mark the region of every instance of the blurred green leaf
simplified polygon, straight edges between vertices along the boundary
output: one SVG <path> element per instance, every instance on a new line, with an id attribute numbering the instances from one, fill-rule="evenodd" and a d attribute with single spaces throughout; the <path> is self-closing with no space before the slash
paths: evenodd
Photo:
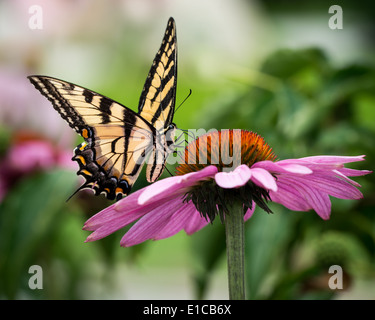
<path id="1" fill-rule="evenodd" d="M 192 254 L 194 258 L 193 271 L 194 269 L 193 279 L 195 283 L 196 295 L 196 299 L 203 299 L 210 283 L 212 273 L 217 266 L 219 261 L 223 256 L 226 250 L 225 239 L 225 231 L 224 226 L 220 223 L 219 219 L 215 219 L 213 224 L 206 227 L 194 235 L 192 239 Z"/>
<path id="2" fill-rule="evenodd" d="M 282 253 L 285 249 L 286 244 L 289 238 L 292 225 L 292 216 L 280 208 L 273 214 L 268 214 L 258 209 L 253 216 L 245 225 L 245 266 L 247 282 L 247 294 L 249 299 L 261 298 L 261 291 L 262 287 L 275 267 L 283 257 Z"/>
<path id="3" fill-rule="evenodd" d="M 353 114 L 353 119 L 356 125 L 363 127 L 373 132 L 375 131 L 375 94 L 363 93 L 354 97 L 352 110 Z"/>
<path id="4" fill-rule="evenodd" d="M 325 278 L 321 279 L 320 269 L 313 265 L 312 267 L 303 269 L 298 271 L 292 271 L 283 274 L 279 277 L 267 299 L 285 300 L 306 299 L 306 300 L 331 299 L 335 295 L 335 291 L 329 289 Z M 314 286 L 319 286 L 324 281 L 324 288 L 317 288 Z"/>
<path id="5" fill-rule="evenodd" d="M 9 147 L 11 142 L 11 130 L 5 126 L 0 126 L 0 157 L 4 155 L 2 154 L 5 154 Z"/>
<path id="6" fill-rule="evenodd" d="M 55 228 L 56 215 L 61 214 L 66 204 L 66 200 L 71 193 L 76 183 L 76 176 L 68 172 L 61 170 L 57 170 L 49 172 L 37 174 L 27 179 L 22 180 L 16 187 L 12 189 L 0 206 L 0 273 L 2 276 L 0 280 L 0 295 L 4 295 L 9 298 L 16 298 L 18 288 L 28 288 L 28 270 L 31 265 L 39 263 L 36 257 L 44 254 L 49 245 L 48 241 L 49 237 Z"/>
<path id="7" fill-rule="evenodd" d="M 269 74 L 281 79 L 287 79 L 296 74 L 307 68 L 314 68 L 322 72 L 322 71 L 326 72 L 327 66 L 328 68 L 327 59 L 323 51 L 317 48 L 309 48 L 300 50 L 285 49 L 279 50 L 273 53 L 264 61 L 261 71 L 267 74 Z"/>

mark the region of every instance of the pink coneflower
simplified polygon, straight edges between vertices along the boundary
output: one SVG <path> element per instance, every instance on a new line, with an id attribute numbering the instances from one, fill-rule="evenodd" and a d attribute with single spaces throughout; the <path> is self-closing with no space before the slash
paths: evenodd
<path id="1" fill-rule="evenodd" d="M 85 224 L 83 229 L 93 231 L 85 241 L 96 241 L 137 220 L 121 240 L 121 247 L 133 246 L 149 239 L 156 240 L 167 238 L 183 230 L 190 235 L 213 221 L 218 214 L 223 222 L 235 203 L 240 203 L 245 221 L 251 217 L 256 205 L 270 213 L 267 202 L 271 201 L 279 203 L 294 211 L 308 211 L 312 209 L 323 219 L 329 219 L 331 208 L 330 196 L 343 199 L 362 199 L 362 194 L 357 188 L 361 185 L 347 177 L 367 175 L 370 171 L 344 168 L 344 164 L 364 160 L 364 156 L 318 156 L 278 161 L 270 148 L 258 134 L 244 130 L 227 130 L 207 134 L 200 137 L 186 147 L 184 155 L 185 163 L 179 165 L 176 170 L 176 176 L 164 179 L 133 193 L 90 218 Z"/>

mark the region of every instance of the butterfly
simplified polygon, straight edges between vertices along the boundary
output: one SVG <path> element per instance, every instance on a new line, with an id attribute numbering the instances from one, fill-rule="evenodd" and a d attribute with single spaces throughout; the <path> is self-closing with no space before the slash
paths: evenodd
<path id="1" fill-rule="evenodd" d="M 93 91 L 69 82 L 46 76 L 33 75 L 28 78 L 38 91 L 50 101 L 62 118 L 67 121 L 70 127 L 83 137 L 84 141 L 74 149 L 74 155 L 72 160 L 77 161 L 79 168 L 77 175 L 82 175 L 86 180 L 74 194 L 85 188 L 91 188 L 97 196 L 102 193 L 110 200 L 121 199 L 123 195 L 128 195 L 139 175 L 143 166 L 147 161 L 146 174 L 147 182 L 154 182 L 159 178 L 165 168 L 167 156 L 174 151 L 174 143 L 173 138 L 177 126 L 172 122 L 174 116 L 177 80 L 177 47 L 176 28 L 174 19 L 170 18 L 160 47 L 154 59 L 143 88 L 138 105 L 138 113 L 111 99 Z"/>

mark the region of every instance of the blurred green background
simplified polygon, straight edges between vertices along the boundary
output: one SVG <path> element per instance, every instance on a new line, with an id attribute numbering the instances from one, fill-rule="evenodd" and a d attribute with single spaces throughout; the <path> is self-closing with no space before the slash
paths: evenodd
<path id="1" fill-rule="evenodd" d="M 279 159 L 318 155 L 366 155 L 366 162 L 352 164 L 352 168 L 373 170 L 375 166 L 375 47 L 374 6 L 371 1 L 296 1 L 196 0 L 40 1 L 0 1 L 0 299 L 228 299 L 224 229 L 218 220 L 190 237 L 182 232 L 171 238 L 154 242 L 150 241 L 131 248 L 120 248 L 119 241 L 126 229 L 93 243 L 83 243 L 89 233 L 81 230 L 85 220 L 110 204 L 103 196 L 95 197 L 89 192 L 82 192 L 65 202 L 82 181 L 76 176 L 77 164 L 70 161 L 73 148 L 81 141 L 78 137 L 27 80 L 26 75 L 39 74 L 57 77 L 95 90 L 136 110 L 142 87 L 170 16 L 176 19 L 178 40 L 178 73 L 177 104 L 183 101 L 191 88 L 192 94 L 175 115 L 174 122 L 182 129 L 238 128 L 256 131 L 271 145 Z M 375 183 L 374 174 L 354 179 L 361 184 L 364 200 L 354 201 L 333 199 L 331 220 L 325 222 L 313 212 L 292 212 L 278 205 L 270 204 L 274 214 L 266 214 L 259 209 L 246 224 L 246 284 L 248 299 L 375 299 Z M 331 290 L 328 286 L 330 265 L 340 265 L 344 271 L 344 290 Z M 343 8 L 343 29 L 329 29 L 329 6 L 336 4 Z M 28 283 L 31 265 L 41 265 L 43 272 L 43 289 L 30 290 Z M 43 29 L 33 29 L 33 4 L 42 8 Z M 142 173 L 133 190 L 148 185 Z"/>

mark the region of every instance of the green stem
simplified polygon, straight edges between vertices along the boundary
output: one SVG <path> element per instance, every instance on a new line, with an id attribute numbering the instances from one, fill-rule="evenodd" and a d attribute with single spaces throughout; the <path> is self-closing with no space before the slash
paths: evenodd
<path id="1" fill-rule="evenodd" d="M 226 214 L 225 218 L 226 238 L 227 253 L 228 275 L 229 297 L 230 300 L 245 300 L 244 267 L 244 216 L 242 203 L 236 201 L 229 209 L 229 214 Z"/>

